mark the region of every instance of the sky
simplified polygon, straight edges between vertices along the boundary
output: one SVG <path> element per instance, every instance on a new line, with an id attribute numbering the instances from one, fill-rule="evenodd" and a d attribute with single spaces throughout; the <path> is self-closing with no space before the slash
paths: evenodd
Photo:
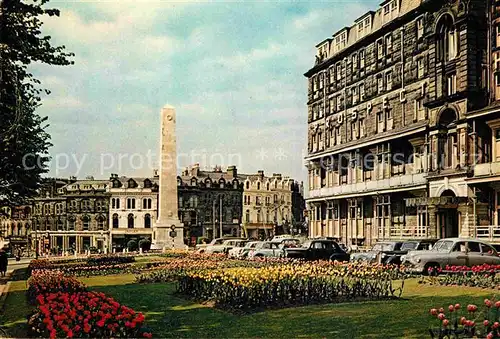
<path id="1" fill-rule="evenodd" d="M 369 10 L 376 9 L 380 0 L 302 2 L 298 1 L 197 1 L 53 1 L 44 6 L 61 9 L 60 17 L 44 17 L 43 34 L 52 36 L 53 45 L 64 45 L 75 54 L 73 66 L 32 65 L 33 72 L 51 92 L 43 101 L 38 113 L 49 118 L 48 131 L 52 137 L 50 175 L 61 177 L 73 176 L 106 179 L 113 173 L 128 176 L 151 176 L 158 163 L 161 108 L 167 104 L 176 107 L 178 170 L 197 162 L 203 168 L 236 165 L 239 173 L 254 173 L 263 169 L 266 174 L 279 173 L 305 182 L 308 174 L 303 161 L 307 146 L 307 79 L 302 75 L 314 65 L 316 45 Z"/>

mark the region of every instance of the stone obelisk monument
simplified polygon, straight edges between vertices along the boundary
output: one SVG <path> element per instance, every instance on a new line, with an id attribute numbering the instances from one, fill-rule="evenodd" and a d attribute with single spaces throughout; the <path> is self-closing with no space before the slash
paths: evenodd
<path id="1" fill-rule="evenodd" d="M 159 194 L 158 217 L 153 228 L 154 234 L 152 244 L 153 248 L 159 249 L 174 248 L 186 248 L 183 239 L 183 226 L 178 217 L 177 173 L 177 161 L 176 138 L 175 132 L 176 126 L 176 117 L 174 107 L 167 105 L 161 111 L 161 133 L 160 156 L 159 187 Z"/>

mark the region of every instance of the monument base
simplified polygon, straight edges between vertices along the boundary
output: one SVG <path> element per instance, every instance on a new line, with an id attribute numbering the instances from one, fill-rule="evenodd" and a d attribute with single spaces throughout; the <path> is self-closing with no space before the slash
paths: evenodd
<path id="1" fill-rule="evenodd" d="M 152 242 L 151 249 L 188 249 L 188 246 L 184 244 L 183 224 L 178 220 L 173 220 L 162 223 L 158 223 L 154 225 L 153 230 L 156 238 Z"/>

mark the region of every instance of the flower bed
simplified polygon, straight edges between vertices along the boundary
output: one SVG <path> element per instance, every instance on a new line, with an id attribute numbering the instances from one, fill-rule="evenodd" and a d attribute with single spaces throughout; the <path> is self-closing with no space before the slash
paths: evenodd
<path id="1" fill-rule="evenodd" d="M 41 294 L 36 298 L 38 305 L 36 311 L 29 319 L 28 324 L 33 337 L 68 338 L 77 337 L 92 338 L 124 338 L 151 337 L 151 333 L 143 327 L 144 321 L 144 316 L 125 306 L 121 305 L 113 299 L 97 292 L 80 292 L 74 293 L 59 292 L 47 294 Z"/>
<path id="2" fill-rule="evenodd" d="M 346 266 L 342 266 L 324 263 L 302 263 L 300 264 L 277 265 L 264 267 L 236 268 L 209 270 L 190 270 L 178 278 L 178 292 L 200 301 L 212 301 L 218 307 L 231 310 L 249 311 L 272 307 L 281 307 L 321 303 L 361 300 L 376 300 L 400 297 L 404 283 L 402 279 L 400 288 L 394 288 L 394 281 L 391 273 L 381 270 L 365 270 L 365 265 L 357 267 L 351 264 L 351 271 L 346 270 Z"/>
<path id="3" fill-rule="evenodd" d="M 493 301 L 485 298 L 484 303 L 484 311 L 480 312 L 478 306 L 472 304 L 467 306 L 463 311 L 460 304 L 450 305 L 446 308 L 435 308 L 430 310 L 431 316 L 435 317 L 436 326 L 431 328 L 429 332 L 432 338 L 485 338 L 489 339 L 500 338 L 500 301 Z"/>
<path id="4" fill-rule="evenodd" d="M 73 337 L 88 338 L 134 338 L 141 337 L 152 338 L 151 332 L 144 327 L 144 316 L 125 306 L 121 305 L 113 299 L 101 293 L 88 291 L 85 285 L 71 276 L 65 276 L 63 272 L 52 270 L 36 270 L 29 281 L 27 296 L 31 303 L 36 304 L 36 308 L 28 320 L 29 332 L 32 337 L 69 338 Z"/>
<path id="5" fill-rule="evenodd" d="M 73 293 L 85 291 L 87 290 L 84 284 L 73 277 L 65 276 L 63 272 L 51 270 L 36 270 L 28 281 L 27 300 L 32 305 L 36 305 L 36 299 L 39 295 L 44 294 L 60 292 Z"/>
<path id="6" fill-rule="evenodd" d="M 443 285 L 466 286 L 493 289 L 500 289 L 500 265 L 492 265 L 485 264 L 471 267 L 463 266 L 446 266 L 444 270 L 440 269 L 428 277 L 421 277 L 420 282 L 436 285 Z"/>

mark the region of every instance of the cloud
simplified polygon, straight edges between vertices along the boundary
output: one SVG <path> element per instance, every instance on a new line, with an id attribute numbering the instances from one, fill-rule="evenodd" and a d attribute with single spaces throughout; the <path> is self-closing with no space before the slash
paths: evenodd
<path id="1" fill-rule="evenodd" d="M 76 53 L 74 66 L 60 68 L 34 65 L 34 72 L 52 92 L 40 109 L 40 114 L 49 116 L 53 147 L 52 152 L 71 152 L 90 155 L 81 172 L 99 177 L 99 159 L 103 153 L 157 153 L 159 141 L 159 111 L 168 102 L 177 108 L 178 152 L 202 151 L 206 153 L 241 154 L 241 173 L 263 169 L 268 173 L 277 172 L 304 180 L 307 174 L 303 166 L 303 150 L 306 144 L 307 115 L 307 83 L 302 74 L 313 65 L 316 43 L 328 37 L 376 4 L 373 0 L 352 3 L 228 2 L 177 2 L 139 1 L 69 1 L 52 3 L 61 7 L 61 18 L 47 18 L 43 33 L 51 35 L 55 45 L 63 44 Z M 149 169 L 134 169 L 125 167 L 115 169 L 118 173 L 144 175 Z M 256 152 L 264 147 L 270 156 L 263 159 L 256 158 Z M 71 166 L 58 174 L 69 176 L 76 169 Z M 286 156 L 276 157 L 281 149 Z"/>

